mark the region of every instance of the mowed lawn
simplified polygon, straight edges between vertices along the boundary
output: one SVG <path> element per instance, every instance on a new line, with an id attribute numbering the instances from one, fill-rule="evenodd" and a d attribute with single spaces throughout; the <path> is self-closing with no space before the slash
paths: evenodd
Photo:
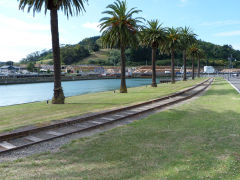
<path id="1" fill-rule="evenodd" d="M 224 79 L 217 79 L 214 83 L 210 90 L 201 97 L 184 105 L 153 115 L 143 120 L 137 121 L 131 124 L 121 127 L 87 138 L 76 140 L 69 144 L 61 148 L 60 152 L 54 153 L 46 153 L 12 162 L 0 163 L 0 179 L 105 179 L 144 179 L 148 180 L 155 179 L 183 180 L 188 179 L 196 180 L 201 179 L 223 179 L 225 180 L 240 179 L 240 96 Z"/>
<path id="2" fill-rule="evenodd" d="M 191 86 L 204 80 L 205 79 L 198 79 L 194 81 L 178 82 L 174 85 L 170 84 L 162 84 L 155 88 L 148 86 L 133 88 L 128 89 L 129 93 L 125 94 L 120 94 L 119 91 L 113 94 L 113 91 L 82 95 L 66 98 L 66 104 L 62 105 L 58 105 L 46 104 L 46 102 L 33 103 L 27 104 L 4 107 L 0 107 L 0 132 L 15 129 L 15 128 L 27 125 L 36 124 L 40 126 L 47 123 L 52 120 L 57 120 L 65 118 L 79 115 L 84 113 L 100 111 L 100 110 L 119 107 L 128 105 L 156 98 L 167 95 L 180 90 Z"/>

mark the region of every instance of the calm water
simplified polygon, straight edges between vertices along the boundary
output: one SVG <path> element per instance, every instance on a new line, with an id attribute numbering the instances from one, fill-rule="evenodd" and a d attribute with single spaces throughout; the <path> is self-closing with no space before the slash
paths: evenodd
<path id="1" fill-rule="evenodd" d="M 35 84 L 29 84 L 7 85 L 0 85 L 0 106 L 6 106 L 10 105 L 26 103 L 38 101 L 43 101 L 52 98 L 53 94 L 53 83 L 37 83 Z M 119 89 L 120 84 L 120 80 L 112 79 L 107 80 L 91 80 L 75 81 L 63 82 L 62 84 L 64 91 L 66 97 L 78 95 L 83 94 L 98 92 Z M 127 87 L 135 87 L 140 86 L 147 85 L 151 84 L 151 79 L 127 79 Z"/>

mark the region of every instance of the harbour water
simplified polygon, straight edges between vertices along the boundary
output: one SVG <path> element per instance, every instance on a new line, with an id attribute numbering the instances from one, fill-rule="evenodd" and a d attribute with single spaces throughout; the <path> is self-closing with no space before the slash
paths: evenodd
<path id="1" fill-rule="evenodd" d="M 53 94 L 53 83 L 35 83 L 31 84 L 27 84 L 7 85 L 0 85 L 0 106 L 7 106 L 11 105 L 27 103 L 47 100 L 52 98 Z M 104 80 L 89 80 L 73 81 L 63 82 L 62 84 L 64 91 L 66 97 L 79 95 L 83 94 L 99 92 L 119 89 L 120 85 L 120 79 L 106 79 Z M 151 79 L 127 79 L 127 87 L 135 87 L 147 85 L 151 85 Z"/>

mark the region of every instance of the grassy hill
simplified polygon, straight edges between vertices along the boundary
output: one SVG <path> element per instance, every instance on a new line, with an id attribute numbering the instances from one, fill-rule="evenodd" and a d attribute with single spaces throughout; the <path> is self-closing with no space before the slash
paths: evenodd
<path id="1" fill-rule="evenodd" d="M 46 60 L 41 60 L 36 62 L 36 64 L 53 64 L 53 59 L 44 59 Z"/>
<path id="2" fill-rule="evenodd" d="M 76 64 L 85 64 L 104 65 L 108 65 L 119 64 L 120 59 L 120 55 L 119 50 L 101 49 L 100 36 L 95 37 L 87 38 L 83 40 L 77 44 L 73 45 L 65 45 L 61 47 L 61 56 L 63 64 L 69 65 Z M 206 65 L 222 67 L 230 66 L 228 59 L 231 55 L 233 58 L 233 67 L 240 67 L 240 50 L 234 50 L 231 45 L 225 45 L 221 46 L 217 45 L 207 42 L 199 40 L 198 42 L 199 46 L 205 53 L 205 58 L 201 62 L 201 66 Z M 140 47 L 136 48 L 126 48 L 126 57 L 127 61 L 126 64 L 129 65 L 137 66 L 146 64 L 146 62 L 150 62 L 147 64 L 151 64 L 151 48 L 144 47 Z M 52 50 L 47 50 L 30 53 L 26 58 L 21 61 L 22 64 L 26 64 L 32 62 L 36 62 L 42 64 L 52 64 Z M 165 54 L 157 53 L 157 65 L 169 66 L 171 64 L 170 61 L 171 58 L 169 54 Z M 177 51 L 175 55 L 177 65 L 182 66 L 182 51 Z M 191 65 L 191 61 L 187 61 L 187 65 L 190 66 Z"/>
<path id="3" fill-rule="evenodd" d="M 107 61 L 108 59 L 108 55 L 110 51 L 110 49 L 100 49 L 99 51 L 95 52 L 91 52 L 90 56 L 86 58 L 83 59 L 77 63 L 75 64 L 89 64 L 91 60 L 92 61 L 96 61 L 100 60 Z"/>
<path id="4" fill-rule="evenodd" d="M 105 61 L 107 64 L 107 62 L 109 56 L 109 52 L 112 50 L 108 49 L 100 49 L 100 50 L 96 52 L 92 52 L 91 51 L 90 56 L 89 56 L 80 60 L 76 63 L 74 63 L 74 65 L 87 64 L 94 64 L 99 62 L 100 61 Z M 36 64 L 53 64 L 53 59 L 46 59 L 42 60 L 36 61 Z"/>

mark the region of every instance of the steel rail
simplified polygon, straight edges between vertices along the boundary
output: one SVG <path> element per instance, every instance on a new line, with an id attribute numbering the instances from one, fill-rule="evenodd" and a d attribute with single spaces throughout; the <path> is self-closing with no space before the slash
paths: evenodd
<path id="1" fill-rule="evenodd" d="M 25 130 L 11 133 L 7 133 L 0 135 L 0 154 L 12 151 L 26 147 L 43 142 L 49 141 L 58 138 L 72 134 L 87 131 L 101 127 L 115 122 L 151 111 L 163 108 L 184 101 L 193 97 L 203 91 L 210 86 L 214 79 L 210 78 L 194 86 L 180 91 L 164 97 L 133 105 L 125 107 L 112 110 L 103 111 L 98 113 L 89 114 L 78 117 L 71 119 L 64 120 L 60 122 L 55 123 L 46 126 L 33 128 L 29 130 Z M 54 131 L 51 131 L 52 138 L 50 135 L 46 138 L 40 138 L 39 133 L 50 133 L 49 129 Z M 69 132 L 61 132 L 61 128 L 70 128 Z M 11 143 L 11 141 L 19 141 L 17 144 Z M 23 144 L 20 143 L 23 138 Z M 85 127 L 83 126 L 85 122 Z M 111 116 L 110 118 L 107 116 Z M 73 130 L 70 129 L 73 128 Z"/>

